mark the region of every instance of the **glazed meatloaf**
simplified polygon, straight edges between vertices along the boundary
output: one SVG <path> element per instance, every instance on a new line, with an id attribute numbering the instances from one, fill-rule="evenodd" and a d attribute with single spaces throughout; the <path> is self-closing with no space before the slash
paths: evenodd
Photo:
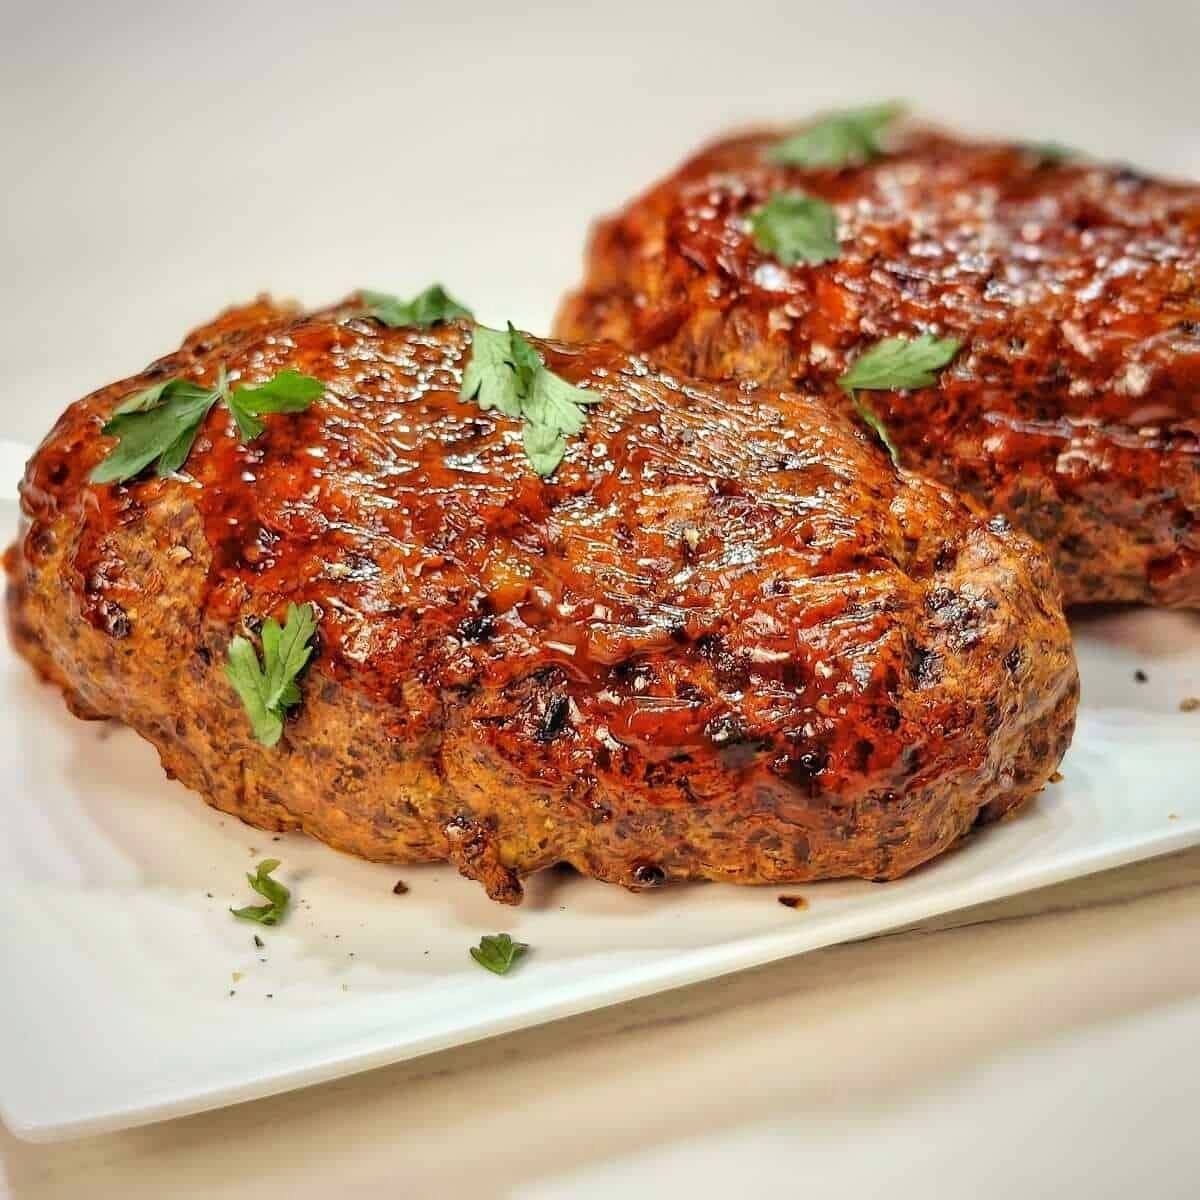
<path id="1" fill-rule="evenodd" d="M 772 884 L 839 876 L 893 879 L 949 848 L 982 819 L 998 817 L 1037 793 L 1058 764 L 1073 730 L 1078 678 L 1052 572 L 1043 554 L 1001 519 L 984 522 L 940 485 L 895 468 L 864 430 L 810 398 L 679 380 L 614 347 L 532 341 L 549 373 L 588 392 L 587 421 L 548 478 L 530 468 L 516 418 L 459 396 L 464 366 L 481 331 L 461 321 L 430 328 L 385 328 L 354 302 L 309 316 L 263 302 L 226 313 L 139 376 L 102 389 L 69 407 L 30 462 L 22 489 L 24 531 L 6 559 L 14 643 L 81 717 L 121 719 L 156 746 L 166 771 L 219 808 L 267 830 L 303 830 L 344 851 L 392 864 L 448 860 L 502 901 L 519 901 L 522 876 L 557 862 L 632 888 L 688 878 Z M 253 441 L 240 437 L 226 405 L 213 405 L 180 469 L 103 484 L 89 481 L 114 444 L 101 430 L 119 405 L 138 407 L 164 381 L 261 383 L 287 369 L 320 381 L 320 397 L 304 411 L 269 413 Z M 225 671 L 233 640 L 266 641 L 267 618 L 283 620 L 289 604 L 310 604 L 317 632 L 276 743 L 263 745 Z"/>
<path id="2" fill-rule="evenodd" d="M 908 465 L 949 483 L 1037 537 L 1052 555 L 1068 604 L 1111 601 L 1197 607 L 1200 596 L 1200 186 L 1153 180 L 1128 169 L 1070 157 L 1057 148 L 976 142 L 898 123 L 865 145 L 833 145 L 811 128 L 794 156 L 781 130 L 727 137 L 706 148 L 593 232 L 583 285 L 561 308 L 556 332 L 572 339 L 611 338 L 673 370 L 709 378 L 741 377 L 775 389 L 824 388 L 831 404 L 849 405 L 836 383 L 853 361 L 881 339 L 929 334 L 962 339 L 962 349 L 931 387 L 871 393 L 869 400 Z M 780 194 L 800 193 L 834 206 L 837 245 L 825 261 L 782 261 L 753 230 L 754 216 Z"/>

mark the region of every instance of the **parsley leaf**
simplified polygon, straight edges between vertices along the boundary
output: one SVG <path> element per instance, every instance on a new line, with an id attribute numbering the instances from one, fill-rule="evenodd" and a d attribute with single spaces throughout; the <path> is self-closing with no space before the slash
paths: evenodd
<path id="1" fill-rule="evenodd" d="M 255 874 L 246 873 L 249 886 L 257 893 L 267 899 L 268 904 L 229 910 L 235 917 L 269 926 L 276 925 L 285 914 L 290 898 L 290 890 L 270 877 L 272 872 L 279 867 L 280 861 L 276 859 L 266 859 L 259 863 Z M 261 941 L 256 937 L 256 944 L 261 945 Z"/>
<path id="2" fill-rule="evenodd" d="M 533 377 L 530 389 L 523 406 L 523 416 L 533 426 L 551 428 L 562 434 L 575 435 L 582 431 L 586 420 L 586 411 L 582 406 L 598 402 L 599 397 L 575 386 L 542 367 L 539 359 L 539 368 Z M 516 334 L 516 340 L 524 341 Z M 531 350 L 527 343 L 522 343 Z"/>
<path id="3" fill-rule="evenodd" d="M 543 371 L 543 362 L 539 354 L 515 329 L 509 321 L 508 328 L 510 344 L 509 360 L 515 375 L 519 394 L 523 397 L 527 397 L 531 394 L 535 380 Z"/>
<path id="4" fill-rule="evenodd" d="M 266 747 L 276 745 L 282 733 L 284 711 L 300 702 L 301 696 L 296 679 L 310 658 L 313 648 L 309 643 L 318 625 L 310 603 L 298 606 L 289 603 L 286 623 L 282 629 L 274 618 L 267 619 L 262 628 L 263 661 L 261 667 L 257 651 L 248 639 L 237 635 L 230 643 L 225 674 L 242 700 L 250 719 L 255 738 Z"/>
<path id="5" fill-rule="evenodd" d="M 856 394 L 851 394 L 855 409 L 861 419 L 874 431 L 889 454 L 895 467 L 899 467 L 901 463 L 900 451 L 882 419 L 869 403 Z"/>
<path id="6" fill-rule="evenodd" d="M 1081 157 L 1080 152 L 1073 148 L 1062 143 L 1051 141 L 1026 143 L 1021 146 L 1022 150 L 1036 159 L 1039 165 L 1055 165 L 1075 160 Z"/>
<path id="7" fill-rule="evenodd" d="M 496 409 L 511 418 L 523 420 L 522 440 L 526 456 L 536 472 L 543 477 L 553 474 L 566 452 L 566 437 L 580 433 L 586 420 L 585 405 L 597 403 L 601 397 L 573 385 L 547 369 L 536 349 L 510 324 L 505 332 L 476 325 L 473 335 L 471 357 L 464 370 L 460 394 L 463 400 L 475 399 L 482 410 Z"/>
<path id="8" fill-rule="evenodd" d="M 135 393 L 119 405 L 113 412 L 113 416 L 129 413 L 144 411 L 157 405 L 161 400 L 166 389 L 184 381 L 177 379 L 169 379 L 149 386 Z"/>
<path id="9" fill-rule="evenodd" d="M 479 947 L 470 947 L 469 952 L 472 958 L 487 970 L 500 975 L 506 974 L 514 964 L 529 948 L 527 944 L 514 941 L 508 933 L 499 934 L 482 936 Z"/>
<path id="10" fill-rule="evenodd" d="M 89 478 L 92 483 L 122 482 L 133 477 L 157 460 L 157 474 L 164 478 L 182 465 L 208 412 L 221 396 L 224 381 L 223 376 L 216 387 L 206 388 L 191 381 L 176 378 L 140 391 L 124 402 L 102 428 L 102 434 L 118 438 L 118 444 L 92 471 Z"/>
<path id="11" fill-rule="evenodd" d="M 961 340 L 952 337 L 938 338 L 930 334 L 923 334 L 914 339 L 895 337 L 883 339 L 857 358 L 851 367 L 839 378 L 838 383 L 846 390 L 891 390 L 932 386 L 936 381 L 935 372 L 948 365 L 961 347 Z"/>
<path id="12" fill-rule="evenodd" d="M 870 405 L 856 394 L 857 390 L 891 390 L 932 386 L 937 380 L 935 372 L 948 365 L 961 347 L 961 340 L 951 337 L 939 339 L 928 333 L 913 339 L 895 337 L 882 340 L 863 353 L 838 380 L 839 385 L 850 394 L 859 415 L 876 433 L 888 451 L 895 465 L 900 467 L 900 452 L 882 420 Z"/>
<path id="13" fill-rule="evenodd" d="M 565 455 L 566 449 L 566 441 L 562 434 L 552 427 L 535 425 L 526 423 L 522 430 L 522 444 L 527 458 L 539 476 L 546 477 L 553 473 Z"/>
<path id="14" fill-rule="evenodd" d="M 261 434 L 266 426 L 256 417 L 265 413 L 292 413 L 306 410 L 324 394 L 324 385 L 316 378 L 288 369 L 279 372 L 269 380 L 259 386 L 238 386 L 227 396 L 227 403 L 234 417 L 243 440 L 252 440 Z"/>
<path id="15" fill-rule="evenodd" d="M 786 165 L 834 168 L 871 161 L 885 153 L 880 141 L 887 129 L 906 109 L 902 104 L 892 102 L 833 113 L 776 144 L 767 154 L 771 161 Z"/>
<path id="16" fill-rule="evenodd" d="M 317 379 L 285 369 L 260 386 L 229 387 L 224 365 L 219 366 L 217 382 L 208 388 L 189 380 L 174 378 L 139 390 L 119 405 L 100 432 L 118 438 L 118 445 L 90 472 L 91 483 L 125 482 L 154 462 L 158 476 L 165 477 L 180 469 L 187 458 L 204 419 L 216 402 L 223 399 L 234 417 L 243 440 L 251 440 L 263 432 L 264 424 L 256 418 L 261 413 L 302 411 L 323 394 L 324 386 Z"/>
<path id="17" fill-rule="evenodd" d="M 393 295 L 382 292 L 365 290 L 359 293 L 366 307 L 366 314 L 391 328 L 410 326 L 427 327 L 458 318 L 471 319 L 473 315 L 470 310 L 448 294 L 441 285 L 435 283 L 409 301 L 404 301 Z"/>
<path id="18" fill-rule="evenodd" d="M 512 418 L 521 417 L 522 393 L 512 356 L 511 324 L 504 332 L 477 325 L 472 336 L 471 357 L 464 369 L 459 397 L 465 400 L 475 399 L 482 410 L 487 411 L 493 408 Z"/>
<path id="19" fill-rule="evenodd" d="M 756 247 L 787 265 L 803 262 L 818 264 L 837 259 L 841 249 L 837 234 L 837 219 L 833 208 L 823 201 L 797 191 L 773 193 L 765 205 L 751 215 L 750 223 Z"/>

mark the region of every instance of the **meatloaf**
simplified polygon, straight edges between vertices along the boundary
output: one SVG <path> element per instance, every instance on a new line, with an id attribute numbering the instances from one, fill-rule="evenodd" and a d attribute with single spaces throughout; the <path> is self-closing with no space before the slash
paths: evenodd
<path id="1" fill-rule="evenodd" d="M 841 166 L 797 166 L 774 161 L 785 130 L 766 130 L 718 139 L 593 231 L 582 287 L 562 304 L 556 332 L 574 339 L 611 338 L 672 370 L 709 378 L 743 378 L 777 389 L 824 389 L 830 405 L 848 404 L 835 382 L 864 350 L 883 338 L 929 334 L 962 338 L 962 350 L 932 388 L 872 393 L 870 401 L 908 465 L 953 485 L 1041 540 L 1056 564 L 1068 605 L 1105 601 L 1197 607 L 1200 596 L 1200 188 L 1065 154 L 1060 148 L 973 141 L 901 123 L 876 157 L 859 155 Z M 787 263 L 760 248 L 749 219 L 780 192 L 799 192 L 833 205 L 840 248 L 829 261 Z"/>
<path id="2" fill-rule="evenodd" d="M 500 901 L 519 901 L 522 876 L 555 863 L 634 888 L 687 878 L 774 884 L 846 875 L 890 880 L 948 849 L 982 819 L 999 817 L 1034 795 L 1055 769 L 1072 735 L 1078 677 L 1052 571 L 1043 553 L 1001 519 L 984 522 L 940 485 L 895 468 L 866 432 L 813 398 L 680 380 L 614 347 L 532 341 L 548 369 L 595 394 L 585 426 L 549 479 L 530 469 L 515 419 L 459 397 L 473 327 L 384 328 L 353 301 L 309 316 L 263 301 L 226 313 L 145 371 L 72 404 L 31 459 L 22 487 L 23 533 L 7 555 L 9 621 L 16 646 L 82 717 L 120 719 L 156 745 L 165 769 L 218 808 L 266 830 L 300 830 L 366 859 L 397 863 L 449 860 Z M 145 473 L 122 484 L 88 482 L 114 442 L 101 429 L 119 404 L 165 379 L 261 381 L 286 368 L 320 379 L 325 392 L 307 411 L 268 414 L 262 436 L 243 442 L 225 406 L 212 407 L 182 468 L 162 478 Z M 259 640 L 264 620 L 307 601 L 318 621 L 314 651 L 276 745 L 261 745 L 223 668 L 234 637 Z"/>

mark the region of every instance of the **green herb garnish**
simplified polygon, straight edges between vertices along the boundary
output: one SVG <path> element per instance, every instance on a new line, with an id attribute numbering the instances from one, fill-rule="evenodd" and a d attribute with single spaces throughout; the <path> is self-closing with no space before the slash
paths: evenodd
<path id="1" fill-rule="evenodd" d="M 254 875 L 247 873 L 247 881 L 254 891 L 267 899 L 268 904 L 229 910 L 235 917 L 269 926 L 276 925 L 285 914 L 290 898 L 289 889 L 270 877 L 272 872 L 280 866 L 280 860 L 268 859 L 260 862 Z"/>
<path id="2" fill-rule="evenodd" d="M 856 411 L 861 419 L 874 431 L 888 452 L 893 464 L 898 468 L 901 464 L 900 451 L 882 419 L 870 404 L 858 395 L 852 393 L 851 397 Z"/>
<path id="3" fill-rule="evenodd" d="M 936 381 L 935 372 L 948 365 L 961 347 L 961 340 L 953 337 L 937 338 L 930 334 L 923 334 L 913 339 L 894 337 L 881 340 L 857 358 L 851 367 L 837 381 L 846 391 L 865 390 L 892 390 L 932 386 Z"/>
<path id="4" fill-rule="evenodd" d="M 1080 158 L 1080 152 L 1064 144 L 1053 141 L 1022 143 L 1021 149 L 1038 160 L 1040 165 L 1055 165 Z"/>
<path id="5" fill-rule="evenodd" d="M 100 432 L 118 438 L 118 445 L 94 468 L 89 477 L 92 483 L 125 482 L 154 462 L 158 477 L 165 477 L 180 469 L 188 456 L 202 423 L 213 405 L 222 400 L 230 408 L 244 441 L 258 436 L 265 428 L 256 415 L 269 412 L 296 412 L 307 408 L 323 393 L 324 385 L 316 379 L 285 369 L 262 385 L 229 387 L 225 367 L 219 367 L 216 385 L 208 387 L 177 377 L 140 390 L 117 407 Z"/>
<path id="6" fill-rule="evenodd" d="M 860 390 L 894 390 L 932 386 L 937 380 L 935 372 L 948 365 L 961 347 L 960 339 L 949 337 L 939 339 L 927 333 L 913 339 L 895 337 L 882 340 L 863 353 L 838 380 L 839 385 L 849 393 L 860 416 L 877 434 L 889 452 L 895 465 L 900 466 L 900 453 L 882 420 L 870 405 L 856 393 Z"/>
<path id="7" fill-rule="evenodd" d="M 471 319 L 473 315 L 470 310 L 448 294 L 440 284 L 433 284 L 411 300 L 405 301 L 387 293 L 364 290 L 360 295 L 366 307 L 366 315 L 375 318 L 388 327 L 429 326 L 459 318 Z"/>
<path id="8" fill-rule="evenodd" d="M 888 128 L 906 110 L 904 105 L 893 102 L 833 113 L 776 144 L 768 153 L 769 160 L 780 164 L 832 168 L 871 161 L 885 153 L 880 140 Z"/>
<path id="9" fill-rule="evenodd" d="M 751 215 L 750 224 L 756 246 L 762 251 L 773 256 L 786 265 L 802 262 L 818 264 L 834 260 L 839 256 L 841 247 L 837 235 L 837 217 L 832 207 L 823 201 L 800 192 L 777 192 L 769 198 L 766 204 Z"/>
<path id="10" fill-rule="evenodd" d="M 324 394 L 324 385 L 318 379 L 290 370 L 282 370 L 262 385 L 235 387 L 227 398 L 228 405 L 234 417 L 243 440 L 251 440 L 263 433 L 264 425 L 257 417 L 266 413 L 291 413 L 304 411 Z"/>
<path id="11" fill-rule="evenodd" d="M 184 379 L 172 379 L 137 392 L 116 409 L 101 431 L 104 435 L 118 437 L 118 444 L 91 472 L 90 481 L 98 484 L 124 481 L 136 475 L 154 461 L 159 477 L 165 477 L 178 469 L 186 459 L 200 427 L 211 408 L 228 390 L 222 369 L 216 387 L 208 388 Z"/>
<path id="12" fill-rule="evenodd" d="M 299 606 L 289 603 L 286 622 L 282 629 L 274 618 L 269 618 L 262 627 L 263 660 L 261 665 L 253 644 L 243 636 L 234 636 L 229 648 L 225 674 L 242 700 L 250 720 L 255 738 L 265 746 L 274 746 L 281 736 L 285 710 L 299 703 L 301 697 L 297 678 L 311 656 L 313 647 L 309 644 L 317 625 L 312 604 L 306 603 Z"/>
<path id="13" fill-rule="evenodd" d="M 503 331 L 476 325 L 473 334 L 471 357 L 464 370 L 460 396 L 464 400 L 474 399 L 482 410 L 496 409 L 511 418 L 523 420 L 523 444 L 526 455 L 536 472 L 545 478 L 554 472 L 566 452 L 566 437 L 580 433 L 586 420 L 586 405 L 597 403 L 601 397 L 573 385 L 547 369 L 539 353 L 510 325 Z"/>
<path id="14" fill-rule="evenodd" d="M 501 933 L 496 935 L 486 935 L 482 937 L 478 947 L 472 947 L 468 950 L 472 958 L 487 970 L 500 975 L 506 974 L 514 964 L 529 948 L 527 944 L 514 941 L 508 933 Z"/>

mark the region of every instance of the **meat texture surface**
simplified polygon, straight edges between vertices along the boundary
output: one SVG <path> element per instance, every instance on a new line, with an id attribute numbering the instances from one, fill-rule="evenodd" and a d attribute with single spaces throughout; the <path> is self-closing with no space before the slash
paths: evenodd
<path id="1" fill-rule="evenodd" d="M 382 328 L 352 303 L 307 317 L 263 302 L 226 314 L 145 372 L 74 403 L 31 459 L 23 486 L 24 531 L 8 555 L 10 625 L 17 645 L 81 716 L 119 718 L 157 746 L 166 770 L 219 808 L 269 830 L 301 829 L 347 852 L 394 863 L 449 860 L 504 902 L 521 898 L 520 876 L 558 862 L 631 887 L 698 878 L 749 883 L 901 875 L 1036 793 L 1057 765 L 1072 733 L 1078 679 L 1050 565 L 1023 535 L 972 514 L 942 486 L 896 470 L 862 429 L 811 399 L 678 380 L 613 347 L 535 342 L 552 370 L 601 397 L 553 478 L 543 481 L 526 463 L 516 422 L 457 396 L 472 330 L 462 323 L 427 330 Z M 213 407 L 180 474 L 93 486 L 88 473 L 113 445 L 100 428 L 117 405 L 148 384 L 178 375 L 210 385 L 221 368 L 247 384 L 289 367 L 322 380 L 325 396 L 304 413 L 267 415 L 262 437 L 242 443 L 224 406 Z M 291 601 L 314 604 L 318 644 L 278 745 L 260 746 L 223 669 L 232 636 L 250 636 Z"/>
<path id="2" fill-rule="evenodd" d="M 932 388 L 869 397 L 909 465 L 952 484 L 992 511 L 1006 514 L 1045 545 L 1058 568 L 1067 604 L 1125 601 L 1196 607 L 1200 597 L 1200 186 L 1168 183 L 1043 149 L 963 140 L 926 129 L 900 126 L 880 159 L 838 169 L 777 165 L 767 157 L 783 131 L 764 131 L 718 140 L 593 232 L 582 288 L 563 303 L 556 332 L 575 339 L 610 338 L 680 372 L 710 378 L 740 377 L 777 389 L 824 388 L 831 404 L 847 404 L 835 381 L 860 352 L 881 338 L 932 333 L 963 338 L 964 348 Z M 787 266 L 756 248 L 749 216 L 780 191 L 801 191 L 835 206 L 842 248 L 835 261 Z"/>

